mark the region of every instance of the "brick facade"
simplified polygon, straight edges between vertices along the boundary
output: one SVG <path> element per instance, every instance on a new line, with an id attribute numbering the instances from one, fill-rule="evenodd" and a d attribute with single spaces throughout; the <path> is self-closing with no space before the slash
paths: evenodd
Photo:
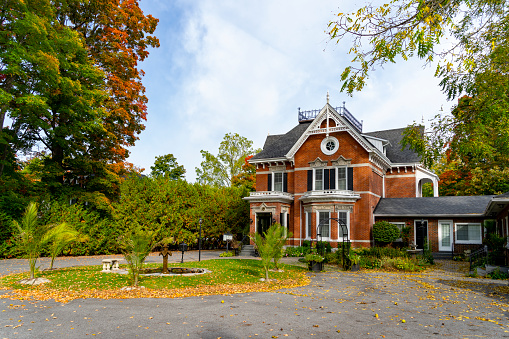
<path id="1" fill-rule="evenodd" d="M 384 140 L 367 138 L 334 109 L 327 104 L 313 120 L 304 122 L 285 135 L 268 137 L 263 151 L 250 160 L 256 167 L 257 191 L 247 198 L 251 204 L 251 232 L 259 232 L 271 213 L 272 221 L 279 221 L 280 213 L 288 213 L 289 229 L 293 234 L 287 245 L 300 246 L 304 240 L 316 240 L 319 212 L 329 212 L 331 218 L 338 218 L 341 213 L 346 213 L 350 240 L 353 247 L 368 247 L 373 245 L 372 237 L 373 213 L 381 197 L 416 197 L 416 167 L 419 163 L 413 163 L 391 167 L 391 161 L 385 156 Z M 343 236 L 335 220 L 331 220 L 328 240 L 334 248 Z M 285 192 L 274 191 L 275 172 L 285 174 Z M 335 149 L 323 151 L 327 140 L 333 140 Z M 317 175 L 322 175 L 322 189 L 315 189 Z M 346 173 L 346 181 L 339 181 L 339 171 Z M 310 228 L 311 234 L 307 234 L 307 227 Z M 308 219 L 312 223 L 307 226 Z"/>

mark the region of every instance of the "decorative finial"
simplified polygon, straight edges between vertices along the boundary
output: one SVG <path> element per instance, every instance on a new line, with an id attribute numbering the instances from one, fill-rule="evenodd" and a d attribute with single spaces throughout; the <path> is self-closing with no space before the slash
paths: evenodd
<path id="1" fill-rule="evenodd" d="M 329 91 L 327 91 L 327 104 L 329 104 Z"/>
<path id="2" fill-rule="evenodd" d="M 343 108 L 345 108 L 346 101 L 343 101 Z"/>

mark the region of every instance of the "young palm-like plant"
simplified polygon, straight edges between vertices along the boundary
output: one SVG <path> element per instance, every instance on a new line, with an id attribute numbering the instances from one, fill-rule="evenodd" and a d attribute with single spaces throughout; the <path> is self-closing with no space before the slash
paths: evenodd
<path id="1" fill-rule="evenodd" d="M 88 240 L 87 236 L 82 235 L 77 231 L 70 225 L 66 223 L 61 223 L 51 228 L 45 235 L 45 242 L 50 242 L 49 252 L 50 250 L 51 261 L 49 269 L 53 269 L 54 260 L 63 250 L 67 246 L 74 242 L 80 242 Z"/>
<path id="2" fill-rule="evenodd" d="M 292 233 L 290 232 L 284 227 L 278 223 L 275 224 L 269 228 L 268 232 L 272 232 L 274 247 L 273 259 L 276 270 L 279 270 L 278 264 L 283 255 L 283 247 L 286 243 L 287 239 L 291 237 Z"/>
<path id="3" fill-rule="evenodd" d="M 119 239 L 119 244 L 123 255 L 128 265 L 132 280 L 133 286 L 138 286 L 139 275 L 146 257 L 148 256 L 154 245 L 154 236 L 155 232 L 144 231 L 139 228 L 135 228 L 128 236 L 121 236 Z"/>
<path id="4" fill-rule="evenodd" d="M 33 202 L 27 206 L 20 223 L 16 221 L 13 222 L 16 242 L 16 247 L 25 254 L 29 261 L 30 279 L 35 279 L 36 262 L 40 255 L 44 245 L 48 240 L 45 236 L 49 228 L 47 225 L 40 225 L 37 214 L 37 204 Z"/>
<path id="5" fill-rule="evenodd" d="M 265 271 L 265 280 L 268 281 L 269 279 L 269 269 L 270 263 L 273 257 L 273 249 L 271 241 L 267 237 L 267 231 L 264 238 L 260 233 L 254 234 L 251 238 L 254 242 L 262 261 L 262 265 Z"/>

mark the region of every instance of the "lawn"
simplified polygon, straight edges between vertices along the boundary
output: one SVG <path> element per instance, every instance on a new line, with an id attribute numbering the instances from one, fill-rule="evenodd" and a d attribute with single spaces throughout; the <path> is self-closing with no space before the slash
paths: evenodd
<path id="1" fill-rule="evenodd" d="M 109 273 L 101 273 L 102 266 L 89 266 L 66 268 L 50 271 L 43 271 L 37 276 L 48 278 L 52 283 L 36 286 L 21 285 L 16 282 L 27 277 L 29 273 L 15 274 L 0 278 L 0 287 L 9 290 L 4 297 L 23 299 L 30 298 L 39 299 L 52 299 L 63 302 L 79 298 L 123 298 L 146 297 L 182 297 L 212 294 L 224 294 L 260 291 L 270 291 L 282 288 L 306 285 L 310 281 L 305 275 L 306 270 L 302 267 L 287 265 L 280 265 L 285 272 L 270 272 L 271 282 L 260 282 L 260 278 L 264 276 L 263 268 L 260 260 L 244 259 L 218 259 L 199 262 L 190 262 L 182 264 L 169 264 L 169 267 L 196 267 L 208 269 L 210 273 L 193 276 L 165 276 L 157 277 L 151 276 L 141 277 L 140 285 L 146 287 L 127 291 L 120 289 L 130 285 L 130 279 L 128 275 Z M 145 267 L 160 267 L 160 264 L 150 264 Z"/>

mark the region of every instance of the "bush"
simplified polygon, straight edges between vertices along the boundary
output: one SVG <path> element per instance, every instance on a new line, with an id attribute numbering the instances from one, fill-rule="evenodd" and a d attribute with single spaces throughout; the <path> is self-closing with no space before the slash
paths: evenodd
<path id="1" fill-rule="evenodd" d="M 221 257 L 233 257 L 235 255 L 234 252 L 235 251 L 231 251 L 227 252 L 224 252 L 219 255 Z"/>
<path id="2" fill-rule="evenodd" d="M 407 251 L 405 250 L 398 249 L 387 247 L 370 247 L 372 248 L 367 248 L 359 249 L 358 251 L 360 255 L 365 256 L 369 256 L 377 258 L 387 257 L 392 258 L 404 258 L 409 256 Z"/>
<path id="3" fill-rule="evenodd" d="M 309 247 L 299 246 L 297 247 L 287 247 L 285 250 L 284 256 L 287 257 L 302 257 L 309 253 L 310 252 L 310 248 Z"/>
<path id="4" fill-rule="evenodd" d="M 375 241 L 379 243 L 384 243 L 386 244 L 391 243 L 400 237 L 400 231 L 397 226 L 386 221 L 377 221 L 373 226 L 373 236 Z"/>
<path id="5" fill-rule="evenodd" d="M 320 241 L 316 243 L 316 247 L 317 253 L 323 254 L 332 252 L 332 248 L 329 242 L 321 241 Z"/>
<path id="6" fill-rule="evenodd" d="M 307 254 L 304 259 L 308 263 L 312 261 L 319 262 L 320 262 L 324 261 L 324 257 L 321 256 L 317 254 Z"/>

